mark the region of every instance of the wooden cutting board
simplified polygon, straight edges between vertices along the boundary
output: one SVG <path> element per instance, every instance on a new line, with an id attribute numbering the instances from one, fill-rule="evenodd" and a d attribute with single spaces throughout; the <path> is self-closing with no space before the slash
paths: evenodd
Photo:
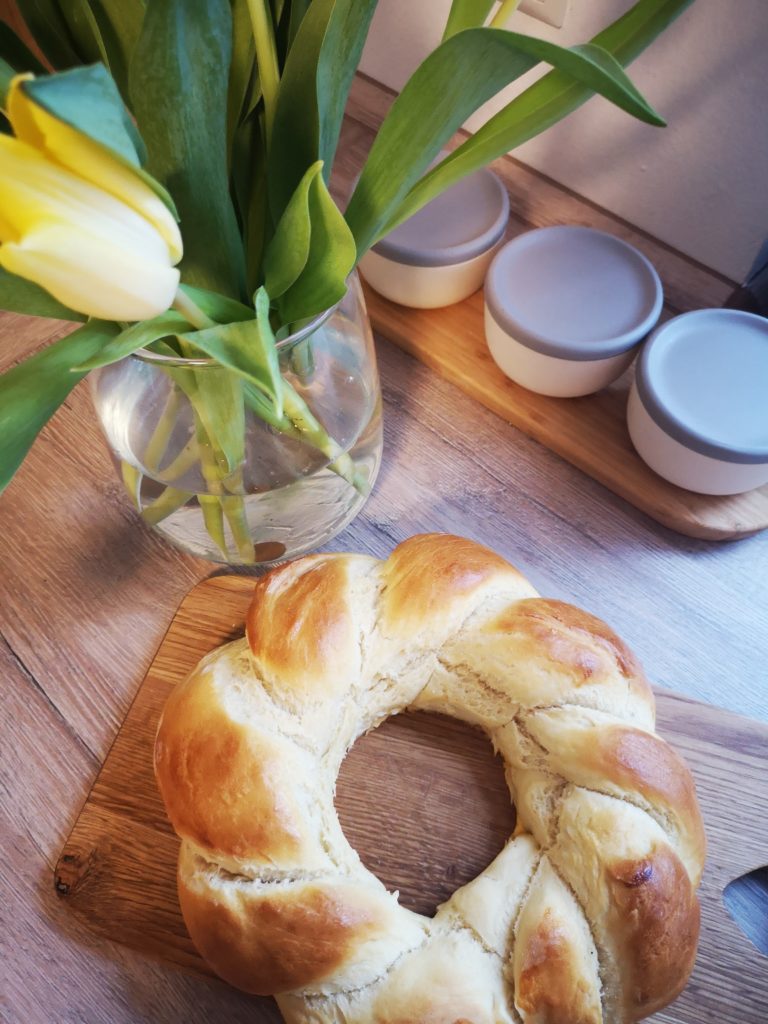
<path id="1" fill-rule="evenodd" d="M 365 286 L 366 302 L 374 328 L 485 406 L 619 495 L 660 523 L 680 533 L 705 540 L 730 540 L 748 536 L 768 527 L 768 485 L 741 495 L 719 497 L 694 494 L 663 480 L 642 461 L 631 444 L 626 424 L 626 409 L 632 370 L 607 389 L 583 398 L 560 399 L 539 395 L 512 382 L 493 362 L 484 337 L 482 292 L 454 305 L 434 310 L 411 309 L 391 302 Z"/>
<path id="2" fill-rule="evenodd" d="M 254 581 L 242 576 L 216 576 L 196 586 L 183 601 L 107 757 L 56 866 L 55 883 L 60 895 L 98 934 L 185 970 L 209 974 L 187 935 L 176 900 L 175 869 L 178 842 L 167 821 L 152 773 L 152 747 L 158 718 L 169 691 L 211 648 L 240 636 Z M 426 913 L 484 867 L 502 846 L 514 823 L 500 763 L 481 732 L 442 716 L 411 714 L 395 717 L 357 743 L 344 764 L 336 801 L 345 832 L 368 866 L 412 908 Z M 759 954 L 729 916 L 722 901 L 723 889 L 733 879 L 768 862 L 768 726 L 662 691 L 658 693 L 659 730 L 685 756 L 694 771 L 709 836 L 709 857 L 701 892 L 703 919 L 699 959 L 690 985 L 672 1008 L 652 1018 L 658 1024 L 764 1024 L 768 1017 L 768 959 Z M 253 1021 L 274 1022 L 281 1020 L 272 1000 L 254 998 Z"/>

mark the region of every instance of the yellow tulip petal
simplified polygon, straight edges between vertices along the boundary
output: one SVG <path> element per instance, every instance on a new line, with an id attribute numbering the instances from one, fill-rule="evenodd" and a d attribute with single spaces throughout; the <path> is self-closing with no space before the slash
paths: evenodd
<path id="1" fill-rule="evenodd" d="M 102 237 L 115 248 L 123 248 L 154 262 L 170 265 L 171 259 L 167 244 L 152 224 L 137 213 L 134 209 L 51 160 L 37 150 L 18 139 L 0 135 L 0 219 L 7 223 L 12 233 L 2 236 L 3 240 L 21 239 L 26 233 L 51 223 L 69 225 L 75 241 L 78 232 L 85 231 Z"/>
<path id="2" fill-rule="evenodd" d="M 27 95 L 23 87 L 28 75 L 13 78 L 8 96 L 8 116 L 17 138 L 40 151 L 86 181 L 125 203 L 154 227 L 168 246 L 170 263 L 178 263 L 183 254 L 183 247 L 178 225 L 164 203 L 140 177 L 114 157 L 103 147 L 69 125 L 57 119 Z"/>
<path id="3" fill-rule="evenodd" d="M 153 262 L 137 257 L 135 253 L 115 247 L 102 237 L 81 233 L 74 242 L 71 229 L 55 224 L 28 233 L 21 242 L 11 242 L 0 246 L 0 267 L 40 285 L 66 306 L 80 313 L 106 320 L 135 321 L 151 318 L 170 308 L 179 283 L 179 271 L 165 263 Z"/>
<path id="4" fill-rule="evenodd" d="M 18 241 L 20 235 L 11 222 L 5 219 L 4 219 L 0 210 L 0 243 Z"/>

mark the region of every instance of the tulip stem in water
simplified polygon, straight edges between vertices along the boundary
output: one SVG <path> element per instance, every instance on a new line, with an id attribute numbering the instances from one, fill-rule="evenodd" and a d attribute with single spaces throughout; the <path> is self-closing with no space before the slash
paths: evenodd
<path id="1" fill-rule="evenodd" d="M 155 525 L 163 520 L 189 501 L 194 495 L 190 492 L 181 490 L 171 487 L 166 487 L 158 497 L 141 511 L 141 516 L 148 525 Z"/>
<path id="2" fill-rule="evenodd" d="M 224 556 L 229 559 L 226 531 L 227 526 L 241 562 L 254 562 L 254 547 L 245 508 L 242 465 L 245 455 L 245 422 L 242 423 L 242 448 L 233 442 L 240 429 L 236 424 L 237 402 L 242 416 L 242 400 L 252 412 L 278 432 L 303 442 L 320 451 L 329 459 L 328 468 L 364 495 L 370 490 L 367 480 L 357 471 L 353 460 L 327 432 L 298 393 L 286 379 L 281 380 L 284 413 L 278 416 L 274 404 L 248 381 L 237 378 L 240 390 L 238 399 L 221 388 L 217 378 L 209 380 L 205 375 L 211 372 L 208 367 L 187 369 L 178 367 L 167 370 L 178 389 L 185 394 L 192 407 L 195 421 L 195 435 L 165 469 L 164 476 L 174 481 L 190 468 L 190 462 L 198 460 L 208 493 L 197 495 L 207 532 Z M 145 458 L 149 469 L 158 469 L 171 436 L 176 404 L 171 396 L 151 438 Z M 193 495 L 170 485 L 144 512 L 144 518 L 153 524 L 170 514 Z M 204 330 L 218 325 L 180 288 L 172 305 L 195 329 Z M 193 340 L 179 341 L 182 358 L 192 358 L 195 353 Z M 309 352 L 297 353 L 297 360 Z M 226 437 L 217 437 L 222 429 Z"/>
<path id="3" fill-rule="evenodd" d="M 176 423 L 180 407 L 180 397 L 177 388 L 173 387 L 169 394 L 164 408 L 144 451 L 144 464 L 150 472 L 159 472 L 161 463 L 167 452 L 168 445 Z"/>

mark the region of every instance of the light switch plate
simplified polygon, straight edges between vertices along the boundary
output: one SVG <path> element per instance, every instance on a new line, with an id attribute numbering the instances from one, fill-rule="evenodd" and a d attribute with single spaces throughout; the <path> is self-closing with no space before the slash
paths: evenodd
<path id="1" fill-rule="evenodd" d="M 571 0 L 522 0 L 519 10 L 556 28 L 561 28 L 564 24 Z"/>

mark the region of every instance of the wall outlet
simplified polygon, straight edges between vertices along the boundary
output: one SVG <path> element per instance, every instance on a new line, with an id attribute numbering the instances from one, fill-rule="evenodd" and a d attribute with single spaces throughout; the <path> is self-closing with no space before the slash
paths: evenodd
<path id="1" fill-rule="evenodd" d="M 561 28 L 564 24 L 571 0 L 522 0 L 519 10 L 556 28 Z"/>

